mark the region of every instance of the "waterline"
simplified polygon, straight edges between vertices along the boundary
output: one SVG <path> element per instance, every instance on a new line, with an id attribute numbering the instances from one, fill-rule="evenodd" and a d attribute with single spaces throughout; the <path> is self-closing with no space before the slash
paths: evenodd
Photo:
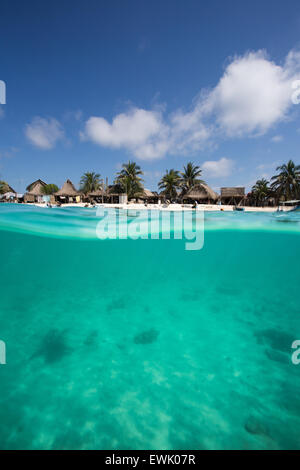
<path id="1" fill-rule="evenodd" d="M 205 214 L 205 243 L 201 251 L 186 251 L 184 239 L 131 239 L 97 240 L 95 230 L 99 220 L 94 209 L 62 209 L 16 208 L 14 213 L 0 207 L 1 281 L 0 334 L 9 349 L 8 365 L 0 368 L 0 442 L 3 449 L 278 449 L 299 448 L 300 416 L 300 373 L 291 358 L 293 340 L 300 337 L 299 309 L 300 249 L 298 223 L 293 217 L 282 223 L 266 214 Z M 82 237 L 87 229 L 88 237 Z"/>

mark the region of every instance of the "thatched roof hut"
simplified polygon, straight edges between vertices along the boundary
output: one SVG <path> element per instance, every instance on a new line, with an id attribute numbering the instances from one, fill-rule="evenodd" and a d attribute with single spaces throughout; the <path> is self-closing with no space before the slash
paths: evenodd
<path id="1" fill-rule="evenodd" d="M 91 202 L 107 202 L 107 194 L 105 190 L 105 189 L 102 188 L 98 189 L 99 190 L 89 192 L 85 197 L 85 200 L 87 200 Z"/>
<path id="2" fill-rule="evenodd" d="M 140 196 L 143 198 L 150 198 L 155 196 L 155 194 L 151 191 L 150 190 L 145 188 L 143 191 L 143 194 Z"/>
<path id="3" fill-rule="evenodd" d="M 42 196 L 44 193 L 42 191 L 43 188 L 47 186 L 47 184 L 43 181 L 40 179 L 39 179 L 28 185 L 26 189 L 27 193 L 25 194 L 29 194 L 35 196 Z"/>
<path id="4" fill-rule="evenodd" d="M 91 192 L 86 195 L 89 197 L 99 197 L 106 196 L 106 191 L 103 189 L 98 189 L 98 190 Z"/>
<path id="5" fill-rule="evenodd" d="M 14 200 L 17 198 L 17 194 L 14 190 L 8 183 L 4 181 L 0 181 L 0 198 L 1 202 L 4 200 Z"/>
<path id="6" fill-rule="evenodd" d="M 157 195 L 148 189 L 144 188 L 143 192 L 140 196 L 140 198 L 144 199 L 151 198 L 155 197 Z"/>
<path id="7" fill-rule="evenodd" d="M 188 200 L 186 199 L 197 201 L 213 201 L 213 202 L 217 201 L 219 197 L 217 193 L 210 188 L 207 184 L 203 183 L 199 183 L 193 187 L 185 193 L 180 195 L 181 200 Z"/>
<path id="8" fill-rule="evenodd" d="M 225 204 L 238 204 L 245 200 L 245 187 L 222 187 L 221 190 L 221 202 Z"/>
<path id="9" fill-rule="evenodd" d="M 55 196 L 70 197 L 75 197 L 81 194 L 76 190 L 76 189 L 71 181 L 68 178 L 60 190 L 55 193 Z"/>
<path id="10" fill-rule="evenodd" d="M 5 181 L 0 181 L 0 185 L 1 193 L 3 194 L 8 193 L 12 193 L 16 194 L 16 191 Z"/>
<path id="11" fill-rule="evenodd" d="M 24 202 L 34 202 L 39 201 L 39 200 L 44 194 L 42 189 L 48 185 L 45 182 L 40 179 L 38 179 L 27 186 L 26 191 L 27 191 L 24 196 Z"/>
<path id="12" fill-rule="evenodd" d="M 120 196 L 124 194 L 124 190 L 121 186 L 120 184 L 114 184 L 107 187 L 105 197 L 106 197 L 105 202 L 115 203 L 119 203 L 120 199 Z"/>
<path id="13" fill-rule="evenodd" d="M 9 184 L 8 187 L 8 191 L 6 191 L 12 193 L 17 194 L 17 193 Z"/>
<path id="14" fill-rule="evenodd" d="M 153 192 L 148 189 L 145 188 L 141 194 L 139 195 L 139 199 L 144 200 L 155 201 L 159 199 L 159 196 L 157 192 Z"/>
<path id="15" fill-rule="evenodd" d="M 118 196 L 120 194 L 124 193 L 124 189 L 122 188 L 120 184 L 114 184 L 109 186 L 108 186 L 106 190 L 106 195 L 109 196 Z"/>
<path id="16" fill-rule="evenodd" d="M 243 197 L 245 196 L 245 187 L 222 187 L 221 190 L 221 198 L 226 197 L 226 198 Z"/>

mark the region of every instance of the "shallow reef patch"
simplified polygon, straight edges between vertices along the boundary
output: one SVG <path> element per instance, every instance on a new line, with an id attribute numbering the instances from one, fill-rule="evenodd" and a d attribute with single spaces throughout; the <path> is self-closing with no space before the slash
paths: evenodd
<path id="1" fill-rule="evenodd" d="M 149 344 L 154 342 L 157 340 L 159 333 L 156 329 L 152 328 L 152 329 L 147 330 L 138 334 L 134 337 L 134 343 L 137 344 Z"/>
<path id="2" fill-rule="evenodd" d="M 68 345 L 66 341 L 66 330 L 51 329 L 44 337 L 41 342 L 39 347 L 33 355 L 32 358 L 38 357 L 42 357 L 46 363 L 53 363 L 58 361 L 71 352 L 71 349 Z"/>
<path id="3" fill-rule="evenodd" d="M 295 339 L 294 336 L 286 332 L 282 331 L 278 328 L 279 329 L 269 329 L 259 330 L 255 332 L 255 335 L 259 344 L 263 344 L 267 345 L 273 349 L 280 351 L 284 353 L 290 353 L 292 343 Z"/>

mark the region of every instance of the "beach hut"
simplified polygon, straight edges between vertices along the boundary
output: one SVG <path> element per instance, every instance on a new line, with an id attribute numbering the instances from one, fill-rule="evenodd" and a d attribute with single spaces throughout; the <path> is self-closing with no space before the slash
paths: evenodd
<path id="1" fill-rule="evenodd" d="M 48 185 L 45 182 L 40 179 L 39 179 L 27 186 L 26 191 L 27 191 L 24 196 L 24 202 L 28 203 L 41 202 L 42 202 L 43 193 L 42 188 Z"/>
<path id="2" fill-rule="evenodd" d="M 0 198 L 1 202 L 15 202 L 17 198 L 17 197 L 16 193 L 12 192 L 7 192 L 5 193 L 0 195 Z"/>
<path id="3" fill-rule="evenodd" d="M 181 198 L 182 202 L 193 203 L 196 201 L 199 203 L 204 204 L 211 204 L 216 203 L 219 197 L 217 193 L 210 188 L 207 184 L 203 183 L 199 183 L 194 186 L 186 192 L 185 193 L 180 195 L 180 200 Z"/>
<path id="4" fill-rule="evenodd" d="M 16 194 L 16 192 L 9 184 L 5 182 L 1 182 L 3 186 L 2 187 L 2 191 L 3 189 L 4 193 L 11 193 Z"/>
<path id="5" fill-rule="evenodd" d="M 222 187 L 221 190 L 221 203 L 227 205 L 240 205 L 244 202 L 246 198 L 245 193 L 245 187 Z"/>
<path id="6" fill-rule="evenodd" d="M 120 196 L 125 193 L 123 189 L 119 184 L 109 185 L 106 191 L 107 202 L 112 203 L 116 203 L 118 204 L 120 200 Z"/>
<path id="7" fill-rule="evenodd" d="M 60 190 L 55 193 L 54 194 L 55 200 L 56 202 L 65 203 L 77 203 L 81 201 L 81 194 L 77 191 L 72 182 L 68 179 L 64 184 Z"/>
<path id="8" fill-rule="evenodd" d="M 0 202 L 17 202 L 17 195 L 13 188 L 7 183 L 3 181 L 1 181 L 0 184 L 1 187 Z"/>
<path id="9" fill-rule="evenodd" d="M 177 191 L 175 191 L 173 197 L 170 197 L 166 190 L 163 190 L 159 193 L 157 193 L 158 200 L 158 204 L 163 203 L 167 203 L 174 202 L 178 203 L 178 201 L 181 201 L 181 195 L 179 195 Z M 183 194 L 182 192 L 181 194 Z"/>
<path id="10" fill-rule="evenodd" d="M 159 199 L 159 196 L 157 192 L 153 192 L 148 189 L 144 188 L 143 193 L 138 197 L 144 202 L 145 202 L 153 204 L 157 204 Z"/>
<path id="11" fill-rule="evenodd" d="M 17 199 L 17 195 L 13 188 L 6 182 L 4 181 L 0 181 L 0 188 L 1 192 L 0 197 L 0 202 L 5 202 L 10 201 L 8 202 L 13 202 Z"/>
<path id="12" fill-rule="evenodd" d="M 159 193 L 158 194 L 158 203 L 162 202 L 166 202 L 168 199 L 167 194 L 166 196 L 166 191 L 164 190 Z"/>
<path id="13" fill-rule="evenodd" d="M 87 200 L 92 203 L 103 203 L 107 202 L 107 195 L 105 190 L 104 189 L 101 189 L 94 191 L 87 194 Z"/>
<path id="14" fill-rule="evenodd" d="M 119 204 L 127 204 L 128 202 L 128 198 L 127 193 L 120 193 L 119 196 Z"/>

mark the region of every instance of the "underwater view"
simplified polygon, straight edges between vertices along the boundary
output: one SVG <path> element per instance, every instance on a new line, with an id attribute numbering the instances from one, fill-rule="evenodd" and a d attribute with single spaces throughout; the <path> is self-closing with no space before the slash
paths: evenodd
<path id="1" fill-rule="evenodd" d="M 0 338 L 6 344 L 6 364 L 0 365 L 0 442 L 3 449 L 300 449 L 300 367 L 292 363 L 292 342 L 300 338 L 300 213 L 271 213 L 205 212 L 204 217 L 204 243 L 201 250 L 186 250 L 186 239 L 162 239 L 99 239 L 96 234 L 97 208 L 45 208 L 16 204 L 0 204 L 1 283 Z"/>

